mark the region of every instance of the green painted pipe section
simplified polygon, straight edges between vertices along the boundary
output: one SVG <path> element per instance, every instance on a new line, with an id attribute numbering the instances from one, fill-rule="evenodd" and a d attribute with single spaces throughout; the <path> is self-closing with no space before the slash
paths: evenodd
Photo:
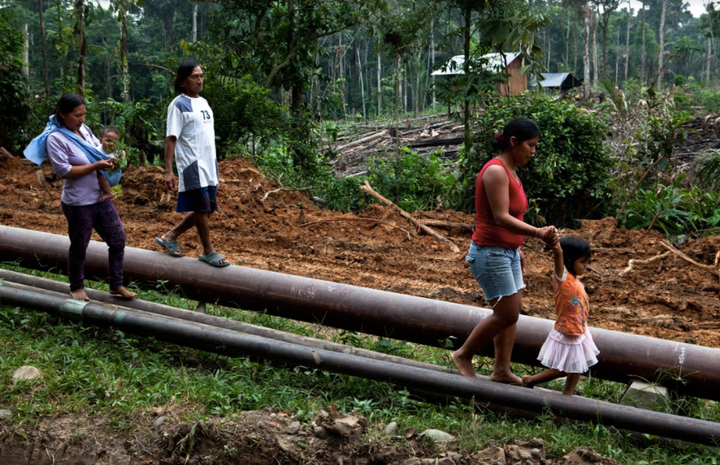
<path id="1" fill-rule="evenodd" d="M 89 302 L 72 299 L 65 299 L 63 303 L 60 306 L 58 310 L 60 316 L 76 321 L 82 321 L 83 317 L 83 311 L 85 307 Z"/>

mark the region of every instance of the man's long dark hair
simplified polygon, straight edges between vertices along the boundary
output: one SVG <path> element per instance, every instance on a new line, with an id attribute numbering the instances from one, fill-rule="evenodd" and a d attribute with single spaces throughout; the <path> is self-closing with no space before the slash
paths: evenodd
<path id="1" fill-rule="evenodd" d="M 181 64 L 178 68 L 174 82 L 174 88 L 176 95 L 178 95 L 185 92 L 182 85 L 187 78 L 191 75 L 196 67 L 200 66 L 197 62 L 190 60 Z"/>

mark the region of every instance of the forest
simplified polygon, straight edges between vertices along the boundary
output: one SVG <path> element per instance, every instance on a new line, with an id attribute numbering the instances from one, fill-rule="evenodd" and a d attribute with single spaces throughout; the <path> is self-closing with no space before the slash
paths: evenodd
<path id="1" fill-rule="evenodd" d="M 379 1 L 191 2 L 163 0 L 94 2 L 86 1 L 5 1 L 0 10 L 2 79 L 8 92 L 4 92 L 0 145 L 16 155 L 43 128 L 58 96 L 71 91 L 87 98 L 90 125 L 97 130 L 106 125 L 119 126 L 132 165 L 162 164 L 165 107 L 172 97 L 171 83 L 177 64 L 192 57 L 202 64 L 208 78 L 203 94 L 218 114 L 216 128 L 220 158 L 247 157 L 272 177 L 283 176 L 283 184 L 312 189 L 333 208 L 357 210 L 363 202 L 345 179 L 327 179 L 338 156 L 331 143 L 369 124 L 399 125 L 404 121 L 424 115 L 447 115 L 464 125 L 464 144 L 456 160 L 419 158 L 417 164 L 439 163 L 443 169 L 421 168 L 430 178 L 419 183 L 436 186 L 430 208 L 439 204 L 465 210 L 472 188 L 463 188 L 463 180 L 442 177 L 456 167 L 466 177 L 483 157 L 482 135 L 498 128 L 479 127 L 492 109 L 506 107 L 497 91 L 508 75 L 490 70 L 483 62 L 488 53 L 516 53 L 523 59 L 521 72 L 531 84 L 543 73 L 570 73 L 582 82 L 559 103 L 533 103 L 544 107 L 547 118 L 571 101 L 592 109 L 598 96 L 604 101 L 597 109 L 607 127 L 622 126 L 617 132 L 598 125 L 589 131 L 597 135 L 610 131 L 618 141 L 588 140 L 607 160 L 623 174 L 617 190 L 639 188 L 658 179 L 643 170 L 657 174 L 672 166 L 671 147 L 661 141 L 643 140 L 643 134 L 656 132 L 656 138 L 682 139 L 689 118 L 713 113 L 719 109 L 717 40 L 719 17 L 712 2 L 697 19 L 680 0 L 664 0 L 622 3 L 616 0 L 548 2 L 502 1 L 487 3 L 460 0 L 395 2 Z M 622 194 L 599 200 L 593 218 L 623 211 Z M 565 211 L 559 218 L 547 209 L 547 192 L 538 191 L 538 216 L 567 223 L 575 213 Z M 609 179 L 596 171 L 581 188 L 590 197 L 609 186 Z M 455 56 L 464 56 L 463 71 L 449 77 L 432 75 Z M 529 104 L 553 97 L 542 89 L 542 83 L 519 98 Z M 534 168 L 538 174 L 558 161 L 547 154 L 545 165 Z M 414 204 L 428 203 L 426 190 L 419 189 Z M 375 171 L 398 171 L 400 167 L 375 164 Z M 583 115 L 572 129 L 583 137 Z M 639 161 L 627 171 L 622 162 Z"/>

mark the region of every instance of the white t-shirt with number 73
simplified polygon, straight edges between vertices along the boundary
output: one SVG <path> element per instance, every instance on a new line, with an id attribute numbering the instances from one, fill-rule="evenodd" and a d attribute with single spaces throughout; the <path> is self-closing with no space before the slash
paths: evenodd
<path id="1" fill-rule="evenodd" d="M 175 149 L 175 161 L 179 178 L 178 188 L 180 192 L 218 185 L 219 180 L 215 144 L 214 121 L 213 113 L 207 101 L 201 97 L 190 97 L 184 94 L 180 94 L 168 106 L 166 137 L 173 136 L 177 138 Z"/>

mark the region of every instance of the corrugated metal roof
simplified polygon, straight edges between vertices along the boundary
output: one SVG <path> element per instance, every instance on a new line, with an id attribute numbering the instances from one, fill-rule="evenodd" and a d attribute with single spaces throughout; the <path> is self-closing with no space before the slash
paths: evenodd
<path id="1" fill-rule="evenodd" d="M 574 87 L 579 81 L 570 73 L 541 73 L 543 79 L 539 84 L 544 88 L 562 88 L 564 83 L 568 87 Z M 533 80 L 529 85 L 530 89 L 537 86 L 537 82 L 534 78 Z M 566 83 L 567 78 L 570 78 L 572 82 Z"/>
<path id="2" fill-rule="evenodd" d="M 504 52 L 505 58 L 504 61 L 501 53 L 492 53 L 484 55 L 480 58 L 487 60 L 486 68 L 498 72 L 502 71 L 505 67 L 505 63 L 510 64 L 521 54 L 510 52 Z M 455 55 L 444 65 L 439 69 L 430 74 L 434 76 L 464 74 L 463 66 L 465 59 L 464 55 Z"/>

